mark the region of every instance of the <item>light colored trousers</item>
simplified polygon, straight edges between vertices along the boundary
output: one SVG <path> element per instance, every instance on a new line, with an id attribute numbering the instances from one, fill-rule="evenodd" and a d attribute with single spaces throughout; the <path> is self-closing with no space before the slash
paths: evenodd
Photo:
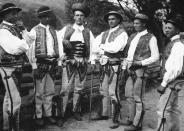
<path id="1" fill-rule="evenodd" d="M 182 114 L 181 113 L 178 108 L 178 92 L 175 90 L 171 90 L 170 88 L 166 88 L 166 89 L 165 93 L 161 95 L 158 103 L 158 112 L 157 110 L 158 118 L 158 124 L 157 129 L 159 128 L 161 123 L 162 118 L 163 116 L 166 120 L 161 126 L 160 131 L 180 131 L 180 117 L 178 117 Z"/>
<path id="2" fill-rule="evenodd" d="M 144 109 L 144 105 L 143 100 L 144 93 L 146 81 L 147 80 L 142 78 L 144 74 L 144 69 L 139 69 L 135 71 L 136 76 L 135 81 L 132 78 L 132 76 L 129 76 L 126 82 L 125 89 L 125 93 L 126 99 L 128 103 L 128 108 L 129 112 L 128 117 L 129 115 L 129 120 L 133 122 L 133 125 L 138 126 L 142 126 L 140 125 L 143 118 L 142 117 Z"/>
<path id="3" fill-rule="evenodd" d="M 9 94 L 7 84 L 5 78 L 4 80 L 5 75 L 6 77 L 5 72 L 7 73 L 7 76 L 11 76 L 12 72 L 16 69 L 13 67 L 4 67 L 0 68 L 0 73 L 2 77 L 4 85 L 5 85 L 5 90 L 6 90 L 4 99 L 3 108 L 3 128 L 4 130 L 8 130 L 9 128 L 9 118 L 8 118 L 11 111 L 11 109 L 10 94 L 12 94 L 11 95 L 13 102 L 13 116 L 15 113 L 16 112 L 20 110 L 21 102 L 21 98 L 19 92 L 15 83 L 12 77 L 9 78 L 8 81 L 10 93 Z"/>
<path id="4" fill-rule="evenodd" d="M 114 73 L 114 75 L 111 82 L 109 84 L 109 79 L 110 79 L 108 75 L 106 73 L 105 75 L 101 85 L 100 90 L 101 95 L 103 95 L 102 102 L 102 111 L 101 115 L 104 116 L 108 116 L 109 114 L 109 110 L 110 100 L 114 100 L 117 101 L 116 95 L 115 94 L 115 90 L 117 82 L 117 76 L 118 66 L 120 65 L 114 65 L 113 67 L 112 65 L 113 71 L 111 70 L 110 74 L 111 72 L 111 74 Z"/>
<path id="5" fill-rule="evenodd" d="M 35 83 L 36 85 L 36 94 L 35 98 L 36 106 L 36 117 L 38 118 L 42 118 L 42 116 L 49 117 L 52 115 L 52 99 L 55 94 L 55 86 L 54 82 L 49 73 L 48 73 L 42 78 L 44 79 L 36 79 Z"/>
<path id="6" fill-rule="evenodd" d="M 79 94 L 82 89 L 83 91 L 84 86 L 84 82 L 86 81 L 86 75 L 84 79 L 84 80 L 80 81 L 80 78 L 77 70 L 76 69 L 70 79 L 69 81 L 67 74 L 67 70 L 65 66 L 63 69 L 62 78 L 62 87 L 61 92 L 63 104 L 62 107 L 63 105 L 63 115 L 64 117 L 64 113 L 65 113 L 69 98 L 70 91 L 73 90 L 74 90 L 73 97 L 73 112 L 76 112 L 78 107 L 78 105 L 80 101 L 80 94 Z"/>

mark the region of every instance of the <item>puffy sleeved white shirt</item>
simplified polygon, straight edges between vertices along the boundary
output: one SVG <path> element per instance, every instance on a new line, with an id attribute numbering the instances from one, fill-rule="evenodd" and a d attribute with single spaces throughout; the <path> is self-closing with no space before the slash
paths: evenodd
<path id="1" fill-rule="evenodd" d="M 0 47 L 1 45 L 3 49 L 8 53 L 14 55 L 18 55 L 22 53 L 27 51 L 29 48 L 28 43 L 27 45 L 26 40 L 18 38 L 18 37 L 13 35 L 11 32 L 6 29 L 0 29 Z M 6 24 L 7 24 L 11 26 L 12 26 L 12 24 L 8 22 L 4 21 L 2 22 Z"/>
<path id="2" fill-rule="evenodd" d="M 108 42 L 108 41 L 110 34 L 119 28 L 119 25 L 113 28 L 110 28 L 109 33 L 105 42 L 105 44 L 101 44 L 102 38 L 104 32 L 103 32 L 99 35 L 96 37 L 93 48 L 92 49 L 92 55 L 93 53 L 92 60 L 91 60 L 93 64 L 96 58 L 97 60 L 97 55 L 100 54 L 102 54 L 103 56 L 104 52 L 115 53 L 120 52 L 118 51 L 123 51 L 127 43 L 128 37 L 127 33 L 126 32 L 122 32 L 119 36 L 116 37 L 114 41 Z"/>
<path id="3" fill-rule="evenodd" d="M 183 66 L 184 50 L 184 44 L 181 42 L 176 42 L 175 44 L 174 42 L 173 48 L 172 46 L 171 52 L 165 64 L 165 67 L 166 71 L 164 75 L 163 80 L 161 84 L 162 86 L 166 87 L 168 83 L 174 80 L 175 79 L 181 74 Z M 179 38 L 180 36 L 178 35 L 176 35 L 172 37 L 171 40 L 172 41 Z"/>

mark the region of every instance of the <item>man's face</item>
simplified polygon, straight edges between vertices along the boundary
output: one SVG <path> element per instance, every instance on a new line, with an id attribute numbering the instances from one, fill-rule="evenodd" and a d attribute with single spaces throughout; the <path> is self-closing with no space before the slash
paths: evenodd
<path id="1" fill-rule="evenodd" d="M 110 27 L 110 28 L 114 28 L 115 27 L 120 23 L 120 19 L 115 15 L 109 15 L 108 18 L 108 23 Z"/>
<path id="2" fill-rule="evenodd" d="M 44 25 L 50 25 L 51 19 L 52 18 L 48 16 L 44 16 L 40 18 L 40 22 Z"/>
<path id="3" fill-rule="evenodd" d="M 6 13 L 5 20 L 8 22 L 13 23 L 13 24 L 17 22 L 18 18 L 18 11 L 13 10 L 11 11 L 7 14 Z"/>
<path id="4" fill-rule="evenodd" d="M 137 32 L 140 32 L 144 30 L 145 28 L 146 30 L 146 24 L 144 23 L 139 19 L 135 19 L 134 22 L 134 27 Z"/>
<path id="5" fill-rule="evenodd" d="M 82 25 L 84 23 L 85 15 L 83 12 L 79 11 L 75 11 L 74 14 L 74 19 L 76 24 L 78 25 Z"/>
<path id="6" fill-rule="evenodd" d="M 178 32 L 177 28 L 172 24 L 170 23 L 166 23 L 164 29 L 163 27 L 163 31 L 166 36 L 166 37 L 170 38 L 177 34 Z"/>

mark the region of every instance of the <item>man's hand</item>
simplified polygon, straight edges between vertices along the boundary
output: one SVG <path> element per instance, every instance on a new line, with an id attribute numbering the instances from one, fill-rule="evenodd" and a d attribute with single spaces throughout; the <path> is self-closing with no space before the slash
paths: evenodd
<path id="1" fill-rule="evenodd" d="M 39 71 L 38 69 L 33 69 L 33 75 L 35 79 L 39 79 L 40 78 Z"/>
<path id="2" fill-rule="evenodd" d="M 166 89 L 166 87 L 164 87 L 161 85 L 157 88 L 157 92 L 161 94 L 165 94 L 164 93 Z"/>

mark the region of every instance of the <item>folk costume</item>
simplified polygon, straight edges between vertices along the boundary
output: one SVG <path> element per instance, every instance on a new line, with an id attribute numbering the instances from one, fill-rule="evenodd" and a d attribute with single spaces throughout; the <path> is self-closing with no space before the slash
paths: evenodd
<path id="1" fill-rule="evenodd" d="M 36 68 L 38 71 L 38 76 L 35 76 L 34 81 L 35 81 L 36 91 L 35 102 L 36 100 L 36 118 L 40 120 L 43 116 L 49 118 L 52 116 L 52 99 L 55 94 L 55 86 L 54 81 L 56 78 L 57 71 L 57 67 L 62 65 L 61 60 L 59 59 L 63 54 L 63 48 L 60 37 L 58 36 L 58 32 L 55 30 L 49 25 L 44 25 L 40 23 L 34 27 L 33 28 L 30 32 L 29 35 L 32 41 L 32 45 L 30 49 L 28 54 L 30 62 L 34 71 Z M 44 15 L 48 15 L 52 11 L 48 8 L 50 7 L 43 6 L 38 9 L 38 17 L 42 17 Z"/>
<path id="2" fill-rule="evenodd" d="M 21 71 L 23 66 L 25 62 L 29 62 L 28 61 L 26 54 L 25 54 L 29 47 L 26 41 L 26 40 L 21 38 L 22 36 L 17 30 L 13 24 L 4 20 L 3 21 L 0 25 L 0 73 L 6 91 L 5 93 L 3 107 L 3 128 L 4 130 L 8 130 L 13 127 L 15 131 L 16 130 L 19 130 L 19 123 L 15 123 L 18 122 L 21 102 L 21 98 L 19 92 L 20 81 Z M 19 12 L 21 9 L 17 7 L 13 4 L 11 3 L 3 4 L 0 14 L 4 16 L 5 15 L 9 13 L 9 11 L 15 10 L 15 11 Z"/>
<path id="3" fill-rule="evenodd" d="M 80 94 L 81 92 L 84 88 L 84 83 L 86 79 L 87 68 L 87 64 L 90 56 L 90 47 L 93 43 L 94 37 L 91 31 L 87 28 L 82 25 L 79 25 L 75 23 L 72 25 L 68 25 L 63 28 L 60 32 L 60 36 L 63 40 L 64 51 L 65 55 L 65 60 L 63 69 L 62 80 L 62 86 L 61 95 L 63 99 L 63 118 L 65 113 L 69 98 L 69 95 L 72 88 L 73 94 L 73 112 L 77 114 L 79 112 L 80 102 Z M 86 18 L 89 14 L 89 8 L 87 8 L 84 4 L 80 3 L 77 3 L 72 6 L 73 12 L 78 11 L 80 11 L 84 13 L 84 14 Z M 71 47 L 69 48 L 65 45 L 70 45 Z"/>
<path id="4" fill-rule="evenodd" d="M 129 76 L 126 82 L 125 89 L 125 93 L 126 99 L 128 103 L 129 114 L 127 115 L 129 116 L 127 124 L 129 124 L 136 128 L 135 129 L 131 128 L 125 129 L 127 131 L 131 130 L 132 131 L 137 130 L 142 128 L 142 123 L 144 112 L 144 105 L 143 98 L 144 94 L 143 93 L 145 86 L 146 81 L 145 72 L 146 67 L 151 64 L 155 62 L 159 59 L 159 55 L 156 37 L 145 29 L 145 30 L 133 34 L 129 37 L 127 45 L 127 56 L 123 63 L 123 67 L 121 67 L 125 70 L 126 68 L 128 71 Z M 138 13 L 135 17 L 135 19 L 148 20 L 148 17 L 144 14 L 140 14 Z M 135 61 L 140 61 L 142 66 L 135 66 L 131 64 Z"/>
<path id="5" fill-rule="evenodd" d="M 122 25 L 118 24 L 118 25 L 104 32 L 103 32 L 98 36 L 97 37 L 95 41 L 95 45 L 93 47 L 92 54 L 92 62 L 94 65 L 95 60 L 100 61 L 100 63 L 102 67 L 102 73 L 101 77 L 102 83 L 101 82 L 100 92 L 103 97 L 102 99 L 102 103 L 101 112 L 99 112 L 99 119 L 100 117 L 107 118 L 109 115 L 109 108 L 110 102 L 111 100 L 114 109 L 113 110 L 113 122 L 118 124 L 118 120 L 120 111 L 120 103 L 118 103 L 118 99 L 116 94 L 115 91 L 118 85 L 117 84 L 118 74 L 120 73 L 120 69 L 121 61 L 123 58 L 123 52 L 125 47 L 127 43 L 128 36 Z M 120 23 L 122 20 L 122 15 L 115 11 L 110 11 L 112 12 L 107 13 L 104 18 L 107 23 L 108 21 L 108 16 L 111 15 L 117 15 L 120 19 Z"/>
<path id="6" fill-rule="evenodd" d="M 158 123 L 157 130 L 160 131 L 169 131 L 171 130 L 176 131 L 180 131 L 180 117 L 181 113 L 179 109 L 178 108 L 178 94 L 182 87 L 183 87 L 184 79 L 183 81 L 184 75 L 183 76 L 184 70 L 183 65 L 184 59 L 183 61 L 184 55 L 184 43 L 182 42 L 179 34 L 177 34 L 170 38 L 170 41 L 165 48 L 163 56 L 163 61 L 162 65 L 163 65 L 162 71 L 163 75 L 163 79 L 161 85 L 166 88 L 164 93 L 163 94 L 162 93 L 158 102 L 158 108 L 157 112 L 158 116 Z M 175 26 L 179 26 L 180 28 L 180 24 L 178 20 L 173 17 L 172 19 L 167 20 L 167 23 L 171 23 Z"/>

